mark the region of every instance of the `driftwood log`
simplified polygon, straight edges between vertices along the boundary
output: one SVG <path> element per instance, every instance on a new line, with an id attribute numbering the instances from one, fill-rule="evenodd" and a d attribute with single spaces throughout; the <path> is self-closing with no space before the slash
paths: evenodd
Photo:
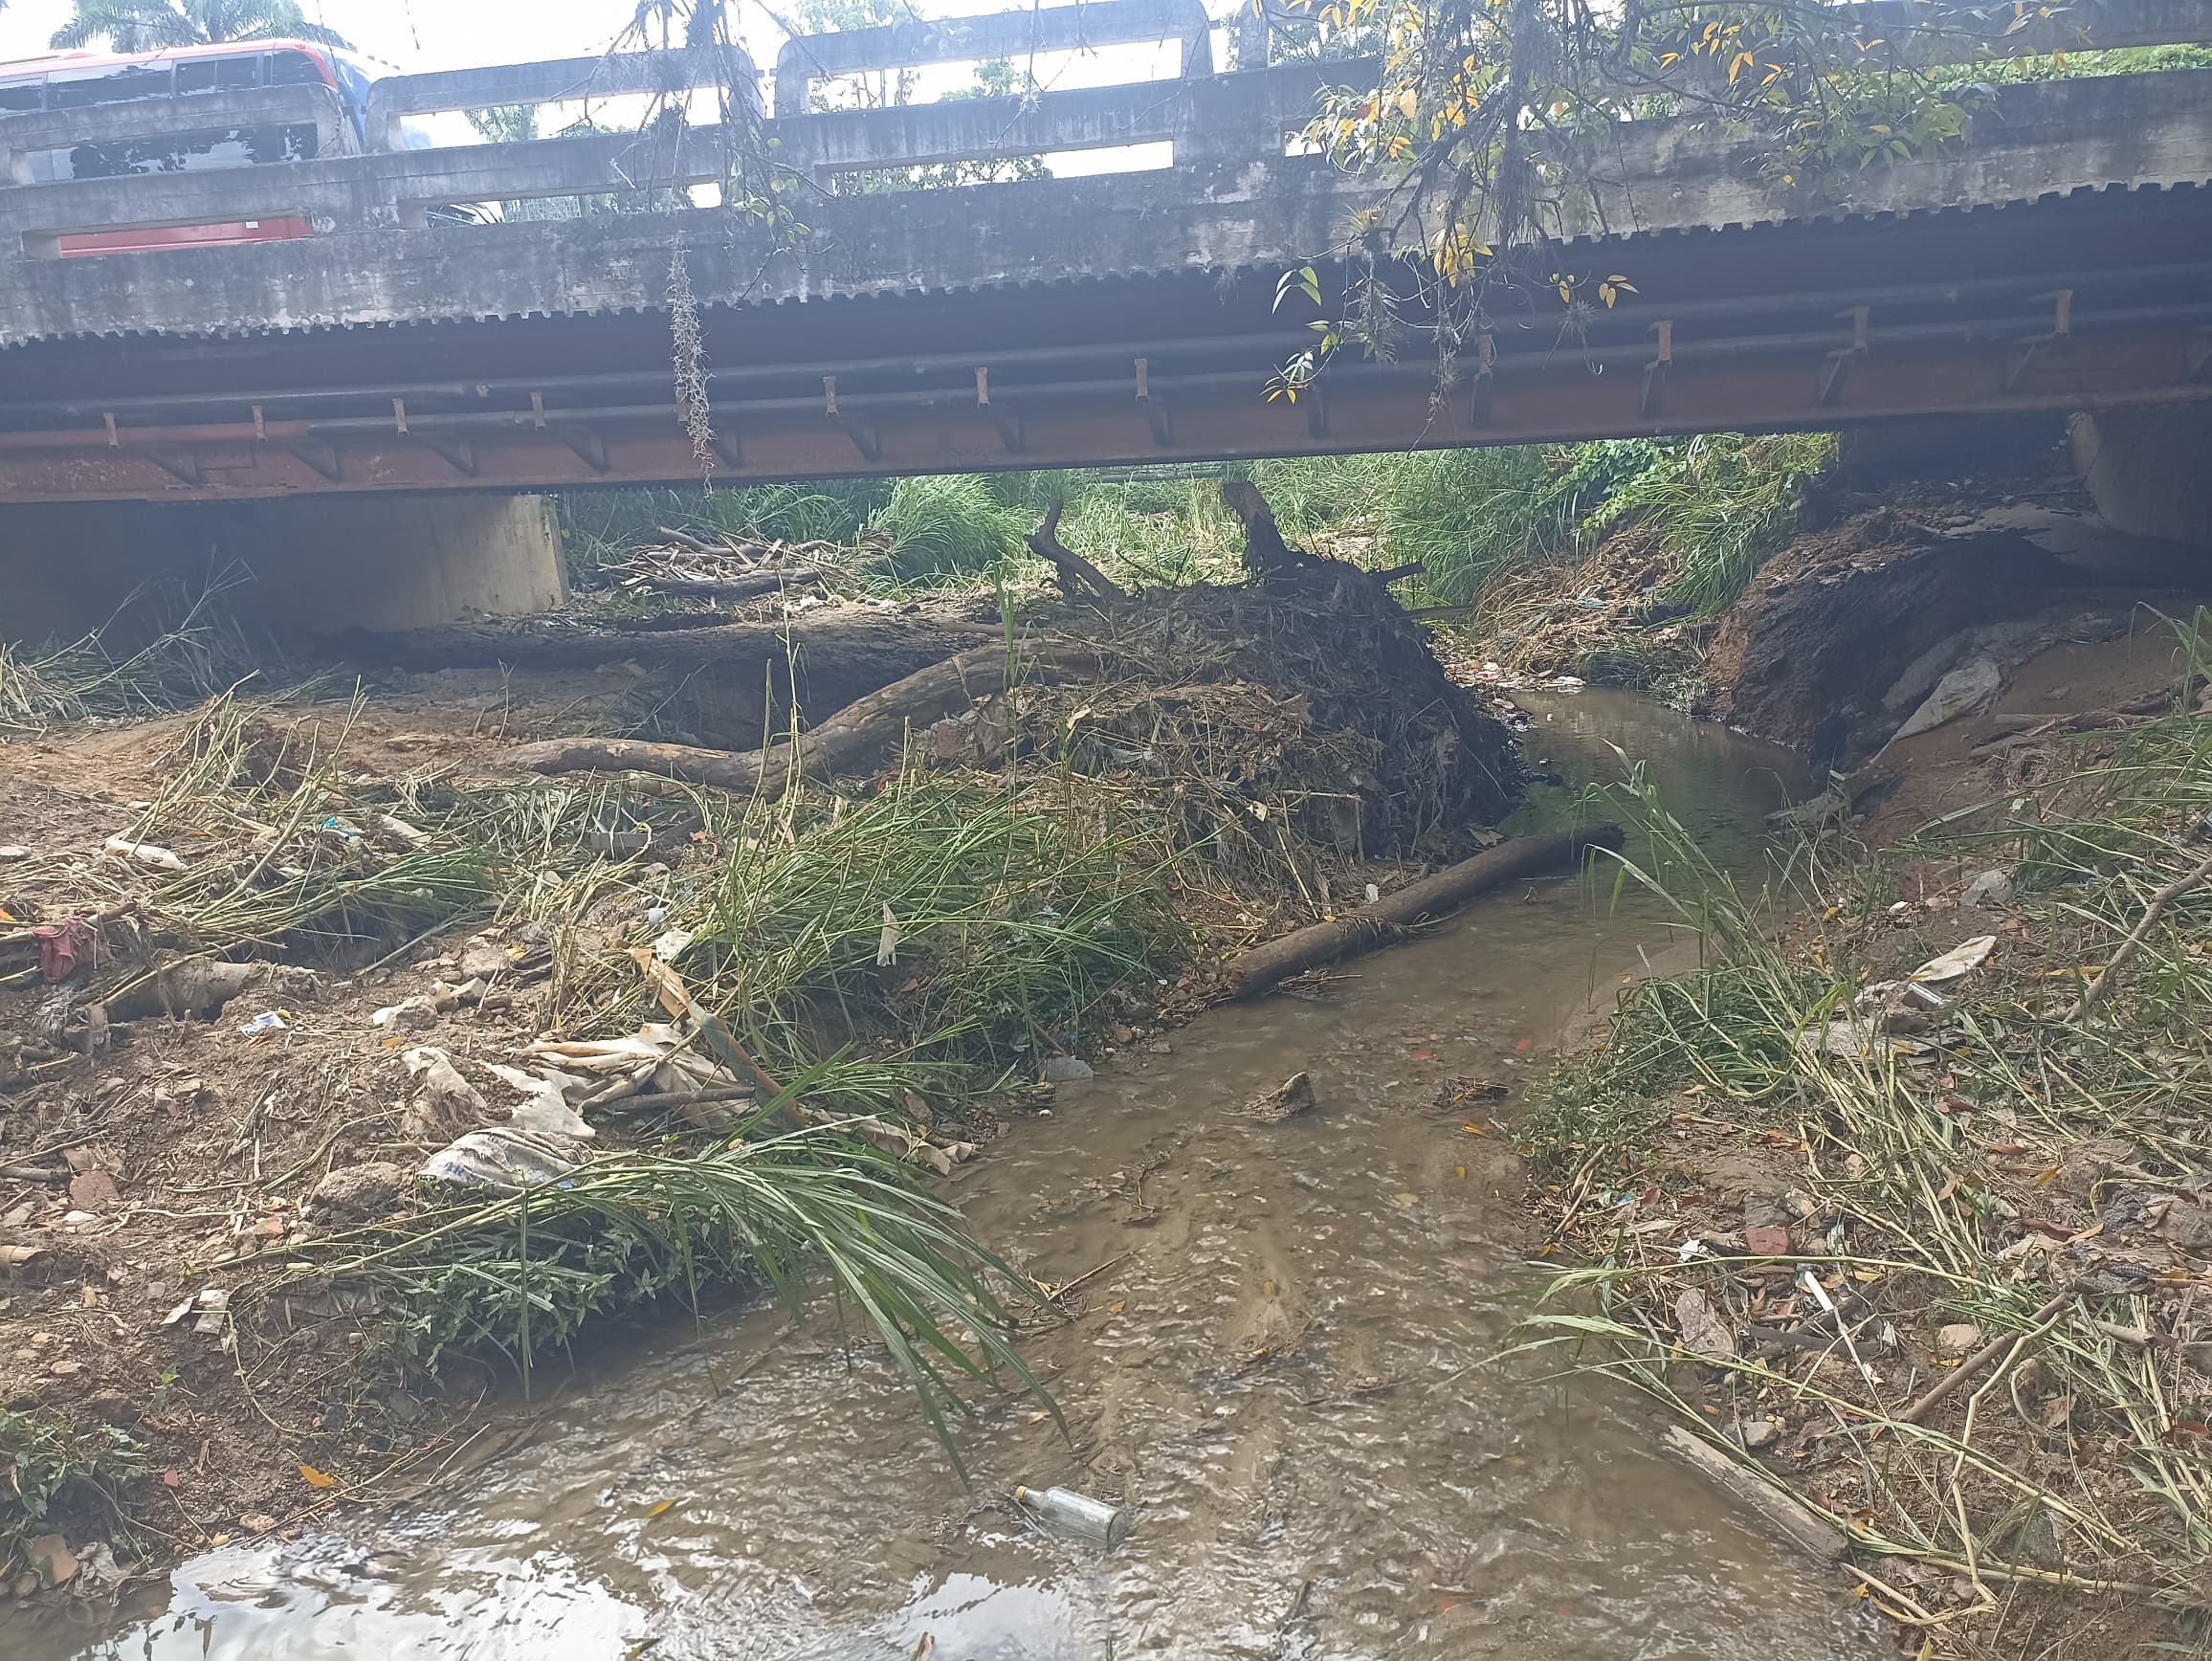
<path id="1" fill-rule="evenodd" d="M 1332 921 L 1311 925 L 1243 953 L 1228 963 L 1226 974 L 1234 996 L 1257 996 L 1292 975 L 1349 954 L 1372 948 L 1420 921 L 1440 916 L 1471 898 L 1513 880 L 1573 863 L 1591 848 L 1619 849 L 1625 838 L 1620 826 L 1607 824 L 1566 834 L 1523 837 L 1506 841 Z"/>
<path id="2" fill-rule="evenodd" d="M 1003 643 L 975 648 L 923 669 L 850 703 L 792 742 L 746 753 L 654 742 L 583 737 L 550 740 L 516 746 L 496 759 L 504 764 L 540 773 L 630 769 L 738 791 L 781 792 L 798 772 L 839 774 L 867 766 L 899 746 L 911 725 L 928 722 L 1007 686 L 1008 649 Z M 1056 642 L 1024 644 L 1016 656 L 1020 679 L 1034 681 L 1097 678 L 1104 669 L 1095 650 Z"/>

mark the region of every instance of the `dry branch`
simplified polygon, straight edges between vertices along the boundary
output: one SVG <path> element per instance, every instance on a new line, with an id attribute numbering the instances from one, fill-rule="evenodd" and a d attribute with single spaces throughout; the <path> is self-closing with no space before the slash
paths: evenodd
<path id="1" fill-rule="evenodd" d="M 2112 954 L 2105 968 L 2091 981 L 2063 1019 L 2068 1023 L 2078 1020 L 2096 1002 L 2115 974 L 2135 953 L 2171 903 L 2212 876 L 2212 854 L 2191 870 L 2167 884 L 2153 897 L 2139 921 Z"/>
<path id="2" fill-rule="evenodd" d="M 796 741 L 751 752 L 734 752 L 670 743 L 585 737 L 551 740 L 517 746 L 498 759 L 506 765 L 541 772 L 635 770 L 738 791 L 781 791 L 800 772 L 846 773 L 879 759 L 902 742 L 907 729 L 1006 688 L 1009 653 L 1004 645 L 975 648 L 906 676 L 840 709 Z M 1048 642 L 1024 648 L 1016 659 L 1017 681 L 1093 678 L 1104 673 L 1095 651 Z"/>
<path id="3" fill-rule="evenodd" d="M 1127 592 L 1101 572 L 1095 565 L 1067 547 L 1059 540 L 1055 531 L 1064 512 L 1064 501 L 1053 500 L 1041 524 L 1025 539 L 1032 553 L 1054 565 L 1062 589 L 1072 598 L 1086 590 L 1102 599 L 1118 603 L 1128 598 Z"/>
<path id="4" fill-rule="evenodd" d="M 1228 964 L 1227 976 L 1234 995 L 1250 996 L 1263 992 L 1290 976 L 1349 953 L 1368 949 L 1422 920 L 1435 917 L 1506 882 L 1579 860 L 1588 848 L 1620 848 L 1625 834 L 1618 825 L 1601 825 L 1568 834 L 1517 838 L 1500 844 L 1337 919 L 1305 927 L 1240 955 Z"/>

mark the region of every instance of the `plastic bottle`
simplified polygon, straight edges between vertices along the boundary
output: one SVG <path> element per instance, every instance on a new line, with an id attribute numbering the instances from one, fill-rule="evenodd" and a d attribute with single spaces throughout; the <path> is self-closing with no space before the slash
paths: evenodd
<path id="1" fill-rule="evenodd" d="M 1117 1546 L 1127 1534 L 1131 1520 L 1127 1510 L 1070 1490 L 1056 1487 L 1039 1491 L 1017 1485 L 1013 1496 L 1042 1521 L 1064 1534 L 1112 1549 Z"/>

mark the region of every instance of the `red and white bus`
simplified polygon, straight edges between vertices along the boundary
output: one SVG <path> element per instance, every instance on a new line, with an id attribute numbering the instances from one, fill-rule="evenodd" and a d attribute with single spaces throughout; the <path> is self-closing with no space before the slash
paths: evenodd
<path id="1" fill-rule="evenodd" d="M 59 111 L 128 101 L 181 99 L 195 93 L 293 85 L 321 85 L 336 91 L 350 122 L 345 154 L 364 148 L 368 90 L 379 71 L 356 54 L 301 41 L 275 40 L 182 47 L 143 55 L 65 53 L 0 64 L 0 116 L 33 111 Z M 39 182 L 231 167 L 314 159 L 320 149 L 317 129 L 310 123 L 244 128 L 179 130 L 162 137 L 48 149 L 29 155 L 31 179 Z M 290 239 L 313 234 L 312 225 L 299 217 L 62 236 L 64 256 Z"/>

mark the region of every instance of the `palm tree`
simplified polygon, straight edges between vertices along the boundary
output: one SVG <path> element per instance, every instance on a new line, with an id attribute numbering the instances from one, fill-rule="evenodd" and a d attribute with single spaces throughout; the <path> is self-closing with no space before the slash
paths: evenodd
<path id="1" fill-rule="evenodd" d="M 57 50 L 74 50 L 105 42 L 115 53 L 135 54 L 197 44 L 294 38 L 341 48 L 351 44 L 334 31 L 308 20 L 299 0 L 75 0 L 75 16 L 52 35 L 50 45 Z"/>

